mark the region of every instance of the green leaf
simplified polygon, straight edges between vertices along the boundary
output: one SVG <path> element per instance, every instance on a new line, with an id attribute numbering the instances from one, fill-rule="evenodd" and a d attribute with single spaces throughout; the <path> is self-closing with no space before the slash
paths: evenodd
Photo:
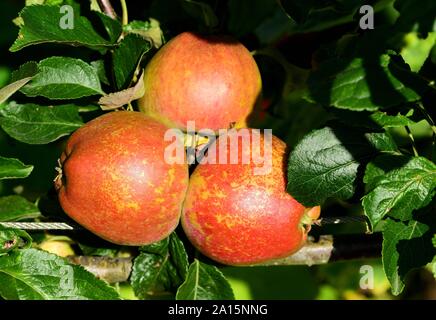
<path id="1" fill-rule="evenodd" d="M 234 300 L 234 295 L 232 289 L 222 273 L 216 267 L 199 261 L 196 258 L 195 261 L 190 265 L 187 277 L 184 283 L 178 289 L 176 297 L 177 300 Z"/>
<path id="2" fill-rule="evenodd" d="M 141 21 L 135 20 L 122 27 L 124 32 L 130 34 L 136 34 L 140 36 L 151 43 L 154 48 L 160 48 L 165 42 L 164 36 L 162 30 L 161 30 L 159 21 L 150 17 L 149 21 Z"/>
<path id="3" fill-rule="evenodd" d="M 401 55 L 405 61 L 410 67 L 413 72 L 418 72 L 424 64 L 436 42 L 436 32 L 432 33 L 429 33 L 426 39 L 420 39 L 415 31 L 411 33 L 407 34 L 404 40 L 406 44 L 401 51 Z"/>
<path id="4" fill-rule="evenodd" d="M 273 15 L 270 16 L 265 19 L 258 25 L 254 31 L 254 33 L 259 41 L 261 46 L 267 46 L 271 44 L 276 43 L 287 36 L 292 33 L 295 23 L 292 22 L 284 11 L 278 6 L 274 11 Z"/>
<path id="5" fill-rule="evenodd" d="M 142 58 L 151 48 L 151 44 L 140 36 L 135 34 L 128 34 L 121 43 L 119 47 L 115 51 L 114 49 L 113 58 L 114 73 L 116 85 L 117 89 L 123 89 L 128 88 L 132 80 L 134 74 Z"/>
<path id="6" fill-rule="evenodd" d="M 11 103 L 4 107 L 0 108 L 0 125 L 5 132 L 15 139 L 25 143 L 34 144 L 46 144 L 56 140 L 61 137 L 69 134 L 83 125 L 83 122 L 78 113 L 78 107 L 74 105 L 42 106 L 31 104 L 20 105 L 15 103 Z"/>
<path id="7" fill-rule="evenodd" d="M 430 224 L 419 221 L 410 220 L 409 222 L 405 223 L 388 218 L 384 225 L 383 232 L 382 261 L 386 275 L 391 285 L 393 294 L 397 295 L 401 293 L 405 285 L 404 280 L 409 271 L 415 268 L 421 267 L 430 262 L 435 255 L 436 251 L 431 242 L 432 233 L 430 232 L 430 226 L 434 227 L 434 220 Z"/>
<path id="8" fill-rule="evenodd" d="M 38 4 L 43 5 L 41 4 L 50 5 L 60 5 L 65 1 L 63 0 L 26 0 L 26 6 L 34 5 Z"/>
<path id="9" fill-rule="evenodd" d="M 29 176 L 33 169 L 33 165 L 26 165 L 17 159 L 9 158 L 5 158 L 0 156 L 0 180 L 4 179 L 23 178 Z"/>
<path id="10" fill-rule="evenodd" d="M 10 71 L 9 67 L 4 66 L 0 66 L 0 88 L 6 86 L 9 81 L 10 75 L 11 75 L 11 71 Z"/>
<path id="11" fill-rule="evenodd" d="M 328 1 L 308 0 L 303 1 L 287 0 L 278 0 L 284 10 L 298 25 L 295 31 L 300 32 L 311 32 L 324 30 L 339 25 L 352 22 L 355 18 L 355 15 L 360 7 L 367 3 L 362 0 Z M 372 3 L 373 7 L 380 6 L 384 6 L 392 1 L 380 0 Z"/>
<path id="12" fill-rule="evenodd" d="M 409 126 L 414 124 L 417 123 L 408 117 L 413 115 L 413 110 L 410 110 L 407 115 L 403 115 L 399 113 L 395 115 L 390 115 L 385 112 L 377 111 L 373 113 L 370 115 L 370 119 L 380 126 L 385 128 L 396 127 Z"/>
<path id="13" fill-rule="evenodd" d="M 130 281 L 136 296 L 140 298 L 145 298 L 156 295 L 168 294 L 175 291 L 178 286 L 183 282 L 186 276 L 188 268 L 188 258 L 182 242 L 180 240 L 174 232 L 167 238 L 159 242 L 147 246 L 141 247 L 141 253 L 135 258 Z"/>
<path id="14" fill-rule="evenodd" d="M 79 59 L 64 57 L 51 57 L 41 61 L 38 65 L 39 71 L 32 81 L 21 89 L 24 94 L 31 97 L 42 96 L 51 99 L 74 99 L 99 94 L 105 94 L 102 90 L 97 72 L 92 66 Z"/>
<path id="15" fill-rule="evenodd" d="M 41 215 L 39 210 L 37 206 L 33 203 L 20 196 L 16 195 L 12 195 L 10 196 L 0 197 L 0 221 L 16 221 L 24 219 L 29 219 L 38 217 Z"/>
<path id="16" fill-rule="evenodd" d="M 180 0 L 181 6 L 189 15 L 195 19 L 201 24 L 209 28 L 213 28 L 217 26 L 219 21 L 211 7 L 208 3 L 200 1 L 190 0 Z"/>
<path id="17" fill-rule="evenodd" d="M 287 96 L 282 96 L 280 100 L 270 106 L 267 111 L 262 114 L 253 121 L 250 125 L 256 128 L 265 128 L 272 129 L 273 134 L 279 137 L 290 146 L 294 146 L 308 133 L 315 129 L 322 127 L 331 116 L 326 110 L 318 105 L 310 103 L 301 98 L 302 90 L 293 90 Z M 312 115 L 309 118 L 308 114 Z"/>
<path id="18" fill-rule="evenodd" d="M 339 125 L 333 125 L 312 132 L 304 137 L 290 154 L 288 166 L 288 180 L 287 191 L 298 201 L 307 206 L 312 206 L 320 204 L 329 197 L 334 197 L 342 199 L 348 199 L 354 195 L 360 165 L 369 161 L 382 151 L 396 151 L 396 145 L 390 136 L 383 132 L 367 132 L 363 130 Z"/>
<path id="19" fill-rule="evenodd" d="M 94 49 L 99 49 L 113 46 L 121 31 L 121 26 L 117 27 L 118 22 L 109 18 L 105 18 L 102 14 L 98 16 L 101 20 L 109 34 L 110 40 L 106 39 L 96 32 L 91 23 L 86 17 L 80 16 L 76 9 L 72 11 L 74 15 L 73 24 L 73 29 L 61 28 L 61 19 L 67 13 L 60 13 L 60 7 L 45 5 L 35 5 L 26 7 L 20 12 L 20 17 L 24 23 L 20 26 L 20 30 L 17 39 L 11 47 L 10 51 L 14 52 L 22 49 L 27 46 L 44 43 L 58 43 L 76 46 L 85 46 Z"/>
<path id="20" fill-rule="evenodd" d="M 416 1 L 410 0 L 396 0 L 394 4 L 395 8 L 400 14 L 395 24 L 397 30 L 405 32 L 416 31 L 425 37 L 426 37 L 428 32 L 436 32 L 435 14 L 436 10 L 436 5 L 435 1 L 431 0 L 421 0 L 417 6 Z"/>
<path id="21" fill-rule="evenodd" d="M 93 14 L 95 14 L 97 18 L 101 21 L 106 32 L 109 38 L 109 42 L 112 44 L 116 44 L 122 32 L 122 27 L 121 23 L 117 20 L 111 18 L 105 14 L 104 14 L 100 12 L 93 11 Z"/>
<path id="22" fill-rule="evenodd" d="M 29 234 L 22 230 L 10 228 L 5 228 L 0 223 L 0 260 L 1 256 L 8 252 L 18 248 L 29 248 L 32 243 L 32 239 Z M 0 291 L 1 293 L 1 288 Z"/>
<path id="23" fill-rule="evenodd" d="M 392 59 L 389 55 L 384 54 L 377 58 L 364 58 L 358 57 L 346 62 L 346 59 L 331 59 L 321 63 L 319 69 L 315 70 L 309 77 L 308 82 L 310 93 L 307 98 L 312 101 L 327 106 L 332 106 L 338 108 L 359 111 L 363 110 L 374 111 L 380 108 L 385 108 L 419 100 L 423 92 L 427 89 L 423 82 L 417 78 L 399 62 Z"/>
<path id="24" fill-rule="evenodd" d="M 185 280 L 187 275 L 189 264 L 188 260 L 188 256 L 183 243 L 174 231 L 170 238 L 170 244 L 169 249 L 172 260 L 177 270 L 180 279 Z"/>
<path id="25" fill-rule="evenodd" d="M 254 0 L 230 0 L 228 3 L 229 16 L 227 25 L 230 32 L 238 38 L 251 32 L 264 21 L 267 17 L 272 16 L 275 10 L 278 6 L 276 1 Z"/>
<path id="26" fill-rule="evenodd" d="M 436 183 L 436 165 L 425 158 L 421 157 L 414 157 L 387 155 L 383 155 L 378 157 L 367 166 L 365 173 L 364 180 L 370 190 L 363 199 L 363 207 L 373 227 L 377 225 L 386 215 L 403 221 L 411 219 L 413 211 L 427 205 L 432 199 L 435 193 Z"/>
<path id="27" fill-rule="evenodd" d="M 377 111 L 373 112 L 344 110 L 338 109 L 333 109 L 333 114 L 337 116 L 338 121 L 347 124 L 351 123 L 355 126 L 379 130 L 382 128 L 388 128 L 409 126 L 415 124 L 416 122 L 410 118 L 414 113 L 414 109 L 409 109 L 407 113 L 403 115 L 399 111 L 395 114 L 388 114 L 387 112 Z"/>
<path id="28" fill-rule="evenodd" d="M 37 63 L 33 61 L 30 61 L 23 64 L 16 70 L 12 72 L 11 77 L 12 82 L 25 78 L 29 77 L 33 77 L 38 71 L 38 67 Z"/>
<path id="29" fill-rule="evenodd" d="M 0 295 L 5 299 L 34 300 L 82 300 L 87 299 L 110 300 L 119 299 L 118 293 L 103 281 L 98 279 L 93 275 L 80 266 L 71 264 L 64 259 L 44 251 L 33 249 L 22 249 L 24 250 L 14 251 L 7 255 L 0 257 Z"/>
<path id="30" fill-rule="evenodd" d="M 9 97 L 19 90 L 30 81 L 37 72 L 37 64 L 34 62 L 29 62 L 22 65 L 18 70 L 13 72 L 11 78 L 12 76 L 12 83 L 11 83 L 0 90 L 0 104 L 4 103 Z"/>
<path id="31" fill-rule="evenodd" d="M 82 243 L 78 243 L 79 246 L 82 251 L 83 255 L 88 256 L 104 256 L 115 257 L 116 255 L 119 251 L 120 247 L 115 245 L 110 245 L 107 247 L 97 247 L 93 245 L 90 245 Z"/>
<path id="32" fill-rule="evenodd" d="M 105 64 L 104 60 L 101 59 L 101 60 L 92 61 L 90 64 L 94 69 L 97 74 L 100 81 L 102 83 L 106 85 L 110 85 L 110 82 L 106 75 Z"/>

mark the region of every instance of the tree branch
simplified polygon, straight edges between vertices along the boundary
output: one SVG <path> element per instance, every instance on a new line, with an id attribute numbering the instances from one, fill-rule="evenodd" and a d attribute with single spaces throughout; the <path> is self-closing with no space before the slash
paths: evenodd
<path id="1" fill-rule="evenodd" d="M 98 0 L 98 3 L 100 8 L 105 14 L 113 19 L 117 19 L 117 15 L 110 2 L 110 0 Z"/>
<path id="2" fill-rule="evenodd" d="M 362 235 L 332 236 L 330 235 L 322 236 L 316 241 L 310 238 L 305 246 L 296 253 L 288 257 L 265 263 L 254 265 L 258 266 L 291 265 L 317 265 L 324 264 L 335 261 L 380 257 L 381 251 L 381 234 L 374 234 L 372 235 Z M 105 280 L 110 283 L 123 282 L 128 280 L 131 272 L 132 264 L 132 258 L 118 258 L 82 256 L 71 256 L 67 258 L 70 262 L 81 265 L 86 269 L 94 274 L 98 277 Z"/>
<path id="3" fill-rule="evenodd" d="M 130 275 L 132 267 L 132 258 L 114 258 L 99 256 L 70 256 L 66 258 L 70 263 L 81 265 L 88 271 L 92 273 L 99 278 L 105 280 L 109 283 L 114 283 L 127 281 Z"/>

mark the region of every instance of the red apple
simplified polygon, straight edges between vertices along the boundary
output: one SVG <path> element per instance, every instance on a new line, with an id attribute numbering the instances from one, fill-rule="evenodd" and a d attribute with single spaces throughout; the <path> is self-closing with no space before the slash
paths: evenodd
<path id="1" fill-rule="evenodd" d="M 264 146 L 265 137 L 261 135 L 260 146 L 241 143 L 246 138 L 253 143 L 253 129 L 239 129 L 238 160 L 236 164 L 208 163 L 199 164 L 191 176 L 182 214 L 182 226 L 189 239 L 200 252 L 214 260 L 229 265 L 250 265 L 285 257 L 297 251 L 305 242 L 312 220 L 319 216 L 319 207 L 306 208 L 286 192 L 286 177 L 285 170 L 288 156 L 285 143 L 273 135 L 271 143 Z M 264 166 L 253 161 L 243 162 L 243 154 L 251 156 L 260 149 L 262 154 L 267 148 L 271 148 L 271 170 L 265 174 L 255 174 L 253 169 Z M 230 153 L 235 151 L 231 146 L 232 134 L 220 137 L 210 147 L 211 151 L 217 149 L 216 159 L 220 159 L 220 149 L 216 148 L 227 138 L 227 148 L 222 148 L 226 153 L 225 157 L 228 161 Z"/>
<path id="2" fill-rule="evenodd" d="M 147 65 L 144 76 L 145 94 L 139 102 L 140 110 L 156 118 L 170 126 L 185 129 L 188 121 L 195 121 L 196 128 L 205 128 L 215 130 L 232 127 L 245 127 L 247 119 L 251 113 L 261 93 L 261 77 L 255 61 L 250 53 L 241 43 L 227 36 L 203 36 L 189 32 L 184 32 L 171 40 L 160 49 Z"/>
<path id="3" fill-rule="evenodd" d="M 169 142 L 163 141 L 167 127 L 140 112 L 110 112 L 89 122 L 74 133 L 68 140 L 65 151 L 61 155 L 60 162 L 62 171 L 55 180 L 61 206 L 70 217 L 87 229 L 104 239 L 117 244 L 128 245 L 145 245 L 164 239 L 175 229 L 178 224 L 188 183 L 188 167 L 183 156 L 177 160 L 179 164 L 168 164 L 164 159 L 164 151 Z"/>

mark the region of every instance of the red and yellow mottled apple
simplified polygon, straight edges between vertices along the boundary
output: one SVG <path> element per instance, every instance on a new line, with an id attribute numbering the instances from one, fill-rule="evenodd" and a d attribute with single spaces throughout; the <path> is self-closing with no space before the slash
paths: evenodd
<path id="1" fill-rule="evenodd" d="M 253 175 L 253 169 L 260 165 L 253 162 L 243 163 L 242 153 L 254 154 L 254 148 L 242 143 L 238 143 L 238 164 L 216 164 L 206 163 L 198 165 L 191 177 L 182 215 L 182 226 L 189 239 L 200 252 L 214 260 L 227 265 L 248 265 L 255 264 L 285 257 L 299 250 L 306 240 L 311 222 L 319 216 L 320 207 L 306 208 L 286 192 L 285 170 L 287 158 L 286 145 L 279 139 L 273 136 L 272 143 L 271 170 L 265 175 Z M 228 136 L 222 136 L 210 147 L 217 151 L 217 160 L 220 152 L 216 146 L 220 144 L 222 139 L 229 139 Z M 264 136 L 261 136 L 260 151 L 264 152 Z M 252 140 L 252 130 L 243 129 Z M 231 143 L 227 142 L 227 153 L 228 158 Z"/>
<path id="2" fill-rule="evenodd" d="M 164 134 L 168 127 L 139 112 L 111 112 L 89 122 L 70 137 L 60 159 L 62 173 L 54 180 L 61 206 L 70 217 L 87 229 L 104 239 L 117 244 L 128 245 L 145 245 L 161 240 L 169 235 L 178 225 L 184 198 L 188 184 L 188 168 L 183 159 L 175 159 L 178 164 L 167 164 L 164 160 L 164 151 L 167 144 L 164 140 Z"/>
<path id="3" fill-rule="evenodd" d="M 195 121 L 196 128 L 205 128 L 215 130 L 232 127 L 244 127 L 261 93 L 261 76 L 255 61 L 248 50 L 239 42 L 229 37 L 223 36 L 201 36 L 195 33 L 185 32 L 175 37 L 161 48 L 147 65 L 144 78 L 145 94 L 139 102 L 140 110 L 156 118 L 170 126 L 185 129 L 188 121 Z"/>

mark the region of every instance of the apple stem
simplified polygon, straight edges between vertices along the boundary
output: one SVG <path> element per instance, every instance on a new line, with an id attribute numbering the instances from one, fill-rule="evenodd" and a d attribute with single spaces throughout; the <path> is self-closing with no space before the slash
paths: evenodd
<path id="1" fill-rule="evenodd" d="M 120 0 L 121 5 L 122 9 L 122 25 L 124 26 L 128 24 L 128 11 L 127 7 L 126 2 L 125 0 Z"/>
<path id="2" fill-rule="evenodd" d="M 201 146 L 206 144 L 209 142 L 209 138 L 205 136 L 203 136 L 196 134 L 192 134 L 186 133 L 188 134 L 184 134 L 184 146 L 186 147 L 190 147 L 192 148 Z"/>
<path id="3" fill-rule="evenodd" d="M 409 126 L 408 127 L 406 124 L 405 129 L 411 142 L 412 150 L 413 150 L 414 156 L 418 157 L 419 156 L 416 145 L 414 137 Z"/>
<path id="4" fill-rule="evenodd" d="M 55 187 L 58 191 L 60 189 L 63 183 L 63 174 L 62 165 L 60 161 L 60 159 L 57 160 L 58 164 L 58 165 L 55 169 L 58 174 L 57 175 L 53 181 L 55 183 Z"/>

